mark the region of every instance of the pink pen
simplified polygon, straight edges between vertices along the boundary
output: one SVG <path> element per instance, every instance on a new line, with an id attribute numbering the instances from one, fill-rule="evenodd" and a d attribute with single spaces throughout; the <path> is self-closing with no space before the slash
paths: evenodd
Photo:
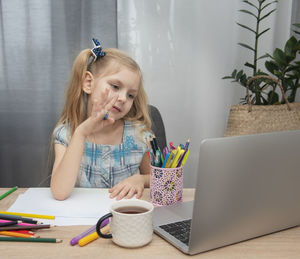
<path id="1" fill-rule="evenodd" d="M 0 219 L 0 223 L 11 223 L 9 222 L 15 223 L 11 225 L 27 226 L 33 226 L 37 224 L 35 224 L 23 223 L 23 222 L 19 220 L 15 221 L 9 220 L 4 220 Z"/>

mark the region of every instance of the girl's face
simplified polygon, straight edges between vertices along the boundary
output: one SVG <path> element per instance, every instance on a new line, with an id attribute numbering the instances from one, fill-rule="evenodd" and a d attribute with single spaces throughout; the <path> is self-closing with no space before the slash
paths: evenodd
<path id="1" fill-rule="evenodd" d="M 120 71 L 97 79 L 95 79 L 90 98 L 90 100 L 97 99 L 101 102 L 101 92 L 104 92 L 107 87 L 110 90 L 108 98 L 110 98 L 118 93 L 118 98 L 114 106 L 109 112 L 109 117 L 110 117 L 116 120 L 123 118 L 130 110 L 132 106 L 134 99 L 137 95 L 139 90 L 140 78 L 137 72 L 131 70 L 125 67 L 121 67 Z"/>

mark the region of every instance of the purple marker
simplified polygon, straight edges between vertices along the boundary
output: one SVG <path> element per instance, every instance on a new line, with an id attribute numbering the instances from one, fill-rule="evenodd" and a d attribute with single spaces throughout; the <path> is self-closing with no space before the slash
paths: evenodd
<path id="1" fill-rule="evenodd" d="M 73 246 L 79 243 L 77 242 L 84 237 L 96 231 L 96 225 L 95 225 L 93 226 L 81 234 L 73 238 L 70 242 L 71 245 Z M 101 224 L 100 227 L 101 228 L 105 226 L 109 223 L 109 219 L 104 220 Z"/>

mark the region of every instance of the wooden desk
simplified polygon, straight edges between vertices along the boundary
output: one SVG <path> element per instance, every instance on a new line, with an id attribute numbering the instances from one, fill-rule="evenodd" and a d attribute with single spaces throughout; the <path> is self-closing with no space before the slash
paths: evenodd
<path id="1" fill-rule="evenodd" d="M 15 258 L 83 258 L 116 258 L 120 259 L 133 258 L 150 258 L 154 259 L 161 258 L 188 258 L 189 256 L 184 254 L 155 234 L 151 243 L 145 247 L 134 249 L 126 249 L 113 244 L 112 240 L 103 239 L 99 239 L 91 243 L 84 247 L 72 246 L 69 243 L 72 238 L 86 230 L 89 226 L 68 226 L 64 227 L 55 227 L 51 229 L 38 230 L 42 237 L 53 237 L 63 239 L 63 243 L 32 243 L 0 242 L 0 259 Z M 229 258 L 260 258 L 300 258 L 300 227 L 296 227 L 288 230 L 265 236 L 207 252 L 193 256 L 193 258 L 220 258 L 224 259 Z M 0 201 L 0 210 L 3 211 L 8 209 L 16 199 L 19 194 L 25 192 L 26 189 L 19 189 Z M 184 189 L 184 201 L 193 200 L 194 189 Z M 144 191 L 143 199 L 147 200 L 149 196 L 149 190 Z M 9 188 L 0 188 L 0 195 L 6 192 Z"/>

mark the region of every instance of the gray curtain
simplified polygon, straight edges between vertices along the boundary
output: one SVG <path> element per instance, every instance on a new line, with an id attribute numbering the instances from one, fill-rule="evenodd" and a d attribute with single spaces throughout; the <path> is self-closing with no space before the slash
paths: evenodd
<path id="1" fill-rule="evenodd" d="M 21 187 L 37 186 L 50 174 L 47 167 L 49 144 L 51 133 L 61 111 L 65 88 L 71 69 L 73 61 L 81 49 L 93 47 L 91 37 L 96 37 L 101 41 L 104 48 L 117 46 L 117 5 L 116 0 L 26 0 L 0 0 L 0 7 L 0 187 L 7 187 L 17 185 Z M 45 181 L 40 185 L 44 186 L 49 183 Z"/>
<path id="2" fill-rule="evenodd" d="M 300 23 L 300 0 L 293 0 L 292 15 L 291 24 Z M 299 39 L 300 39 L 300 35 L 295 33 L 291 33 L 295 36 Z M 298 32 L 299 30 L 299 28 L 293 27 L 292 25 L 292 29 L 297 29 Z"/>

